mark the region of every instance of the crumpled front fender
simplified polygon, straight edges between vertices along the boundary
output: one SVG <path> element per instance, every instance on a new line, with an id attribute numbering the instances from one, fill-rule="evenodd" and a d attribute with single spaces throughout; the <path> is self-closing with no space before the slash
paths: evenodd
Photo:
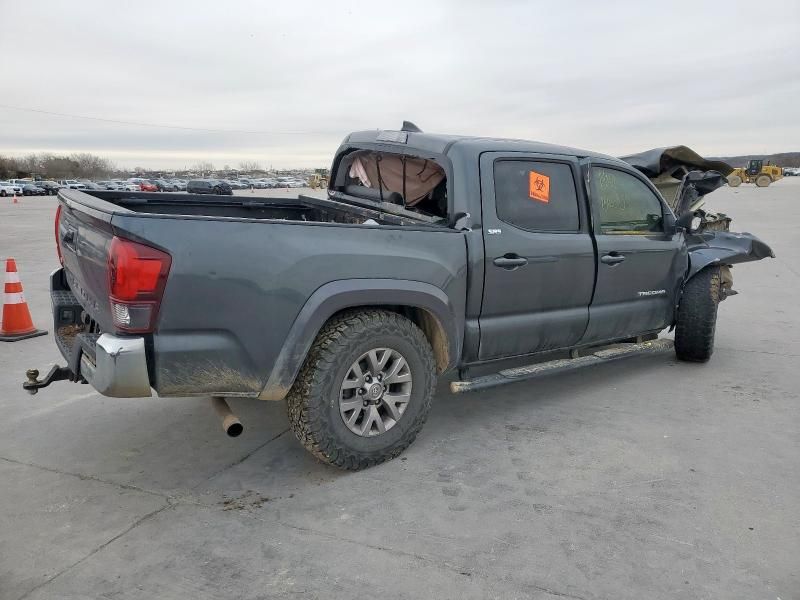
<path id="1" fill-rule="evenodd" d="M 686 282 L 704 268 L 712 264 L 727 265 L 760 260 L 767 257 L 775 258 L 775 254 L 769 246 L 754 235 L 746 232 L 741 233 L 724 231 L 705 231 L 698 234 L 687 234 L 690 266 L 686 278 Z"/>

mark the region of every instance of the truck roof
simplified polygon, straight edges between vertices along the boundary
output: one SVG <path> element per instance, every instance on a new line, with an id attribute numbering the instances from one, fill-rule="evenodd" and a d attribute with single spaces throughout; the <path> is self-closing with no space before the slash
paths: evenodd
<path id="1" fill-rule="evenodd" d="M 535 141 L 509 138 L 482 137 L 390 130 L 365 130 L 351 133 L 342 144 L 383 144 L 414 149 L 444 155 L 449 155 L 455 152 L 478 155 L 484 152 L 499 151 L 513 151 L 611 159 L 627 166 L 627 164 L 615 157 L 585 150 L 564 146 Z"/>

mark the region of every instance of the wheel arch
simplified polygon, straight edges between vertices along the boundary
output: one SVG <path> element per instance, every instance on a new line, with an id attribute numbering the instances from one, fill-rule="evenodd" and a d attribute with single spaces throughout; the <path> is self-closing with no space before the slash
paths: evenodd
<path id="1" fill-rule="evenodd" d="M 444 291 L 429 283 L 407 280 L 381 279 L 347 279 L 327 283 L 316 290 L 306 302 L 294 322 L 285 341 L 266 384 L 258 398 L 266 400 L 279 400 L 285 397 L 292 385 L 316 337 L 326 322 L 343 311 L 361 308 L 381 308 L 402 314 L 419 326 L 431 344 L 436 362 L 437 370 L 441 373 L 455 366 L 461 351 L 463 334 L 452 305 Z"/>

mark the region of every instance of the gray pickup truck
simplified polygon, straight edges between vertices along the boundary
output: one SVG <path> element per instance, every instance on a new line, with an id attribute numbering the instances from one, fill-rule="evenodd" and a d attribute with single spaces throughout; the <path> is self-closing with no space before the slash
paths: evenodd
<path id="1" fill-rule="evenodd" d="M 61 267 L 50 276 L 56 339 L 67 366 L 54 366 L 44 378 L 31 369 L 23 386 L 32 393 L 58 379 L 87 383 L 108 397 L 211 396 L 232 436 L 242 429 L 224 401 L 225 396 L 287 401 L 291 426 L 303 445 L 323 461 L 348 469 L 361 469 L 398 455 L 415 439 L 427 416 L 439 374 L 458 369 L 451 390 L 461 392 L 672 346 L 672 340 L 656 339 L 659 331 L 675 327 L 674 348 L 679 360 L 706 361 L 711 357 L 718 303 L 733 292 L 730 265 L 773 255 L 769 247 L 750 234 L 728 232 L 729 218 L 702 210 L 703 195 L 725 183 L 726 164 L 706 161 L 685 147 L 655 150 L 623 159 L 530 141 L 426 134 L 407 122 L 400 131 L 363 131 L 347 136 L 334 157 L 326 198 L 271 198 L 60 190 L 55 228 Z"/>

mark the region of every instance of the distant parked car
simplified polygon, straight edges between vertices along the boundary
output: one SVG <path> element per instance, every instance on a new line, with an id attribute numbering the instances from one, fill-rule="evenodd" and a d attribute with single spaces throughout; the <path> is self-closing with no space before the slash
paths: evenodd
<path id="1" fill-rule="evenodd" d="M 35 182 L 35 185 L 44 188 L 48 195 L 55 195 L 62 186 L 54 181 L 51 181 L 39 181 Z"/>
<path id="2" fill-rule="evenodd" d="M 141 191 L 150 192 L 155 192 L 159 191 L 157 186 L 154 184 L 148 181 L 144 181 L 139 184 Z"/>
<path id="3" fill-rule="evenodd" d="M 176 188 L 179 191 L 186 191 L 187 185 L 187 184 L 184 180 L 175 179 L 170 181 Z"/>
<path id="4" fill-rule="evenodd" d="M 0 181 L 0 196 L 5 197 L 9 196 L 22 195 L 22 186 L 16 185 L 8 181 Z"/>
<path id="5" fill-rule="evenodd" d="M 80 182 L 80 183 L 84 185 L 84 189 L 91 190 L 103 190 L 107 189 L 103 186 L 91 181 L 85 180 Z"/>
<path id="6" fill-rule="evenodd" d="M 152 179 L 148 181 L 157 187 L 157 191 L 166 192 L 177 191 L 175 185 L 163 179 Z"/>
<path id="7" fill-rule="evenodd" d="M 146 179 L 138 178 L 130 178 L 127 182 L 138 184 L 140 191 L 151 192 L 155 192 L 159 191 L 157 186 Z"/>
<path id="8" fill-rule="evenodd" d="M 29 183 L 22 186 L 22 194 L 25 196 L 34 196 L 47 195 L 47 191 L 43 188 L 33 184 Z"/>
<path id="9" fill-rule="evenodd" d="M 25 178 L 27 179 L 10 179 L 10 183 L 14 185 L 21 186 L 23 186 L 27 184 L 34 184 L 33 180 L 29 178 Z"/>
<path id="10" fill-rule="evenodd" d="M 71 179 L 66 180 L 59 180 L 58 183 L 63 187 L 71 189 L 85 189 L 86 187 L 85 185 L 77 180 Z"/>
<path id="11" fill-rule="evenodd" d="M 112 181 L 97 181 L 96 184 L 105 190 L 114 191 L 121 189 L 119 183 Z"/>
<path id="12" fill-rule="evenodd" d="M 187 185 L 187 192 L 197 194 L 233 195 L 232 187 L 226 182 L 221 180 L 207 179 L 202 180 L 191 180 Z"/>

